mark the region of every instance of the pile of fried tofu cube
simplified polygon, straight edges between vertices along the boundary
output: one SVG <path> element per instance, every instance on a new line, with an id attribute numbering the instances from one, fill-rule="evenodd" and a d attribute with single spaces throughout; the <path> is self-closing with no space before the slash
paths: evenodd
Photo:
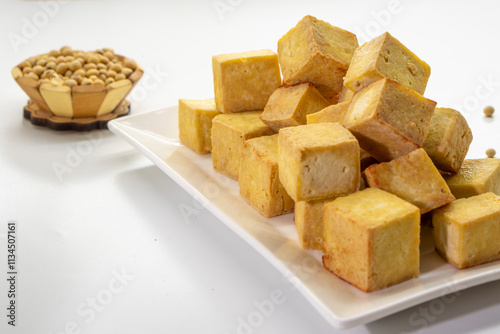
<path id="1" fill-rule="evenodd" d="M 457 110 L 436 107 L 436 102 L 424 97 L 431 67 L 387 32 L 360 46 L 355 35 L 311 16 L 305 16 L 278 41 L 277 52 L 262 50 L 213 56 L 212 62 L 215 99 L 206 100 L 179 100 L 179 136 L 182 143 L 200 155 L 211 153 L 214 170 L 237 181 L 243 199 L 263 216 L 272 217 L 293 212 L 299 240 L 303 248 L 322 250 L 324 268 L 365 292 L 376 291 L 419 276 L 420 269 L 420 235 L 422 216 L 431 217 L 436 251 L 448 262 L 460 269 L 483 264 L 500 259 L 500 158 L 465 159 L 472 139 L 472 133 L 464 117 Z"/>

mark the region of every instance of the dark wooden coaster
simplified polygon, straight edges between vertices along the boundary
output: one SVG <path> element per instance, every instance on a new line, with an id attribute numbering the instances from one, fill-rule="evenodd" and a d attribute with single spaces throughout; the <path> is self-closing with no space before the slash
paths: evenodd
<path id="1" fill-rule="evenodd" d="M 130 113 L 130 102 L 123 100 L 111 113 L 97 117 L 70 118 L 57 116 L 45 111 L 40 108 L 30 99 L 24 109 L 24 117 L 29 120 L 34 125 L 47 127 L 54 130 L 61 131 L 69 130 L 78 131 L 88 131 L 96 129 L 107 129 L 107 122 L 118 117 L 124 116 Z"/>

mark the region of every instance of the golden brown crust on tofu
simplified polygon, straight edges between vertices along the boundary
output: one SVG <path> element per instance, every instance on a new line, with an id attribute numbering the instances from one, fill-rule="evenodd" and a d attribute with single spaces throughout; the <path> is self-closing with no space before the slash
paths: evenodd
<path id="1" fill-rule="evenodd" d="M 333 200 L 333 198 L 327 198 L 329 199 L 324 199 L 308 201 L 300 201 L 295 203 L 294 215 L 295 219 L 295 225 L 301 246 L 306 249 L 312 249 L 323 250 L 323 236 L 324 226 L 323 221 L 324 203 Z"/>
<path id="2" fill-rule="evenodd" d="M 355 92 L 384 77 L 391 79 L 423 95 L 430 75 L 430 67 L 395 38 L 387 32 L 358 47 L 354 54 L 344 80 L 344 85 Z"/>
<path id="3" fill-rule="evenodd" d="M 265 106 L 269 97 L 277 87 L 281 86 L 281 77 L 277 54 L 270 50 L 258 50 L 239 53 L 217 55 L 212 57 L 212 63 L 215 99 L 217 109 L 223 113 L 227 113 L 258 110 L 262 110 Z"/>
<path id="4" fill-rule="evenodd" d="M 500 234 L 500 196 L 489 192 L 480 195 L 459 199 L 433 212 L 432 219 L 434 230 L 434 243 L 439 254 L 451 264 L 460 269 L 466 268 L 498 260 L 500 259 L 500 242 L 498 237 Z"/>
<path id="5" fill-rule="evenodd" d="M 342 125 L 344 118 L 349 106 L 349 101 L 344 102 L 338 103 L 334 105 L 331 105 L 319 111 L 307 115 L 307 124 L 319 123 L 328 122 L 338 122 Z"/>
<path id="6" fill-rule="evenodd" d="M 264 123 L 259 118 L 261 111 L 255 111 L 251 112 L 245 112 L 230 114 L 221 114 L 216 116 L 212 122 L 212 131 L 211 135 L 212 147 L 212 156 L 213 168 L 217 171 L 233 179 L 238 180 L 242 147 L 245 140 L 266 135 L 271 135 L 276 133 Z"/>
<path id="7" fill-rule="evenodd" d="M 473 196 L 487 192 L 491 192 L 500 195 L 500 159 L 496 158 L 486 158 L 482 159 L 465 159 L 456 175 L 444 175 L 445 179 L 451 191 L 456 198 L 464 198 Z"/>
<path id="8" fill-rule="evenodd" d="M 337 97 L 341 90 L 343 78 L 347 71 L 353 54 L 358 45 L 356 35 L 310 16 L 305 16 L 289 31 L 278 41 L 278 55 L 284 83 L 289 84 L 304 82 L 312 82 L 322 94 L 333 103 L 337 102 Z"/>
<path id="9" fill-rule="evenodd" d="M 211 152 L 211 137 L 212 119 L 220 113 L 216 108 L 214 99 L 200 100 L 195 100 L 179 99 L 178 114 L 179 139 L 182 143 L 195 152 L 199 154 L 206 154 Z"/>
<path id="10" fill-rule="evenodd" d="M 407 154 L 421 146 L 425 139 L 436 102 L 425 98 L 419 94 L 394 81 L 384 78 L 373 83 L 355 94 L 344 119 L 343 125 L 353 133 L 359 141 L 361 147 L 367 151 L 379 161 L 389 161 L 400 156 Z"/>
<path id="11" fill-rule="evenodd" d="M 444 172 L 453 173 L 457 173 L 466 156 L 473 137 L 471 130 L 468 125 L 466 120 L 457 110 L 446 108 L 436 108 L 431 120 L 427 137 L 422 145 L 438 169 Z"/>
<path id="12" fill-rule="evenodd" d="M 278 160 L 278 134 L 268 136 L 263 136 L 247 140 L 243 142 L 242 154 L 238 182 L 242 198 L 261 214 L 266 217 L 272 217 L 293 212 L 294 206 L 294 201 L 286 192 L 279 179 Z"/>
<path id="13" fill-rule="evenodd" d="M 396 195 L 404 199 L 420 208 L 422 214 L 430 211 L 451 202 L 455 199 L 445 181 L 422 147 L 406 155 L 385 163 L 374 164 L 367 168 L 364 172 L 366 180 L 369 186 L 379 188 Z"/>
<path id="14" fill-rule="evenodd" d="M 307 115 L 311 114 L 323 109 L 332 103 L 325 99 L 311 83 L 302 83 L 300 84 L 284 86 L 277 88 L 270 97 L 261 116 L 262 121 L 267 124 L 276 131 L 284 127 L 302 125 L 306 124 L 306 120 Z"/>
<path id="15" fill-rule="evenodd" d="M 367 292 L 375 291 L 419 276 L 420 213 L 418 208 L 396 196 L 376 188 L 367 189 L 327 202 L 324 207 L 324 231 L 323 264 L 325 268 L 346 281 L 360 289 Z"/>

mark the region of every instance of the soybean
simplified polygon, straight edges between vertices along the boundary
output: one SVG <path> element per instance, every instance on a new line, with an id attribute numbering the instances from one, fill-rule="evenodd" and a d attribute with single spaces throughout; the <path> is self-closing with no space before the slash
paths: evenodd
<path id="1" fill-rule="evenodd" d="M 71 87 L 77 86 L 78 84 L 79 83 L 75 80 L 73 79 L 69 79 L 65 81 L 65 85 Z"/>
<path id="2" fill-rule="evenodd" d="M 64 46 L 57 50 L 55 49 L 46 54 L 39 56 L 30 58 L 21 63 L 20 68 L 24 76 L 37 80 L 40 84 L 45 83 L 50 83 L 56 85 L 65 85 L 71 87 L 79 85 L 108 85 L 114 82 L 128 78 L 138 66 L 136 62 L 131 59 L 126 58 L 121 60 L 115 55 L 113 49 L 109 48 L 104 48 L 94 51 L 89 52 L 75 51 L 68 46 Z"/>
<path id="3" fill-rule="evenodd" d="M 82 64 L 77 60 L 73 60 L 69 65 L 69 69 L 73 71 L 75 71 L 81 68 L 82 68 Z"/>
<path id="4" fill-rule="evenodd" d="M 115 78 L 116 81 L 122 80 L 126 79 L 126 76 L 124 74 L 120 73 L 116 75 Z"/>
<path id="5" fill-rule="evenodd" d="M 64 74 L 69 68 L 68 63 L 64 62 L 62 62 L 58 64 L 56 68 L 56 72 L 59 74 Z"/>
<path id="6" fill-rule="evenodd" d="M 483 111 L 485 115 L 485 116 L 489 117 L 493 116 L 494 112 L 494 108 L 491 106 L 486 106 Z"/>

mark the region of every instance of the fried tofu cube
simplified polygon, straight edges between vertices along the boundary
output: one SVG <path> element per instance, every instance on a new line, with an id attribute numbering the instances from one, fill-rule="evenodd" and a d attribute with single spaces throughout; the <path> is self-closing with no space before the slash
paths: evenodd
<path id="1" fill-rule="evenodd" d="M 395 38 L 387 32 L 379 36 L 364 44 L 356 50 L 351 61 L 351 65 L 348 70 L 344 80 L 344 85 L 353 91 L 357 91 L 384 77 L 391 79 L 423 95 L 430 75 L 430 67 Z"/>
<path id="2" fill-rule="evenodd" d="M 362 172 L 362 176 L 360 180 L 360 187 L 359 189 L 360 191 L 365 189 L 367 188 L 366 183 L 364 180 L 363 174 L 364 175 Z"/>
<path id="3" fill-rule="evenodd" d="M 212 57 L 213 79 L 214 83 L 215 101 L 218 110 L 224 113 L 258 110 L 262 110 L 265 106 L 269 97 L 281 84 L 281 77 L 277 54 L 269 50 L 258 50 L 256 51 L 217 55 Z"/>
<path id="4" fill-rule="evenodd" d="M 360 183 L 360 157 L 358 142 L 352 134 L 338 123 L 320 123 L 283 128 L 279 132 L 279 177 L 288 194 L 296 201 L 310 200 L 341 196 L 358 190 Z"/>
<path id="5" fill-rule="evenodd" d="M 457 110 L 446 108 L 435 108 L 430 124 L 428 134 L 423 144 L 423 147 L 438 169 L 445 172 L 453 173 L 457 173 L 466 156 L 473 137 L 471 130 L 468 125 L 466 120 Z"/>
<path id="6" fill-rule="evenodd" d="M 328 122 L 338 122 L 342 124 L 350 103 L 350 101 L 346 101 L 344 102 L 340 102 L 334 105 L 329 106 L 315 113 L 307 115 L 307 124 L 323 123 Z M 364 150 L 365 149 L 360 148 L 360 167 L 361 171 L 365 170 L 369 166 L 373 164 L 378 162 L 371 154 Z"/>
<path id="7" fill-rule="evenodd" d="M 320 93 L 334 103 L 341 90 L 343 80 L 351 61 L 354 51 L 358 46 L 356 35 L 311 16 L 305 16 L 289 31 L 278 42 L 278 56 L 285 84 L 294 84 L 304 82 L 312 82 Z"/>
<path id="8" fill-rule="evenodd" d="M 434 243 L 438 252 L 443 258 L 456 267 L 460 269 L 495 261 L 500 259 L 500 240 L 498 237 L 500 234 L 500 196 L 489 192 L 467 198 L 459 199 L 433 212 L 432 219 L 434 230 Z"/>
<path id="9" fill-rule="evenodd" d="M 242 155 L 238 182 L 242 198 L 261 214 L 266 217 L 272 217 L 293 212 L 294 206 L 294 201 L 286 192 L 279 179 L 278 162 L 278 134 L 259 137 L 247 140 L 243 142 Z"/>
<path id="10" fill-rule="evenodd" d="M 347 101 L 351 101 L 353 96 L 354 96 L 354 92 L 345 86 L 343 85 L 341 89 L 341 91 L 338 96 L 338 100 L 337 103 L 345 102 Z"/>
<path id="11" fill-rule="evenodd" d="M 444 179 L 423 148 L 420 148 L 408 154 L 395 159 L 389 162 L 370 165 L 364 172 L 366 181 L 370 187 L 376 187 L 396 195 L 418 207 L 423 214 L 446 204 L 455 199 Z"/>
<path id="12" fill-rule="evenodd" d="M 259 117 L 262 111 L 252 111 L 230 114 L 220 114 L 215 117 L 212 122 L 212 131 L 211 135 L 213 168 L 220 173 L 225 175 L 235 180 L 238 180 L 243 142 L 248 139 L 267 135 L 271 135 L 275 133 L 271 128 L 261 121 Z"/>
<path id="13" fill-rule="evenodd" d="M 451 191 L 456 198 L 465 198 L 488 192 L 492 192 L 500 196 L 500 159 L 494 158 L 485 158 L 483 159 L 465 159 L 456 175 L 445 175 L 445 179 Z"/>
<path id="14" fill-rule="evenodd" d="M 363 171 L 367 168 L 373 164 L 379 163 L 379 161 L 374 158 L 371 154 L 364 150 L 365 149 L 360 148 L 360 167 L 361 171 Z"/>
<path id="15" fill-rule="evenodd" d="M 272 94 L 267 103 L 261 116 L 262 121 L 263 121 L 276 131 L 283 127 L 302 125 L 306 124 L 307 120 L 306 118 L 308 114 L 314 113 L 332 104 L 322 96 L 312 84 L 308 83 L 302 83 L 297 85 L 287 86 L 283 86 L 279 88 Z"/>
<path id="16" fill-rule="evenodd" d="M 334 199 L 318 199 L 320 200 L 302 201 L 295 202 L 295 224 L 298 236 L 301 246 L 305 249 L 310 249 L 323 250 L 323 235 L 324 227 L 323 220 L 324 204 Z"/>
<path id="17" fill-rule="evenodd" d="M 200 100 L 195 100 L 179 99 L 178 114 L 179 138 L 182 143 L 195 152 L 199 154 L 206 154 L 211 152 L 211 137 L 212 119 L 220 113 L 216 108 L 214 99 Z"/>
<path id="18" fill-rule="evenodd" d="M 332 105 L 331 105 L 317 112 L 307 115 L 307 124 L 319 123 L 330 122 L 338 122 L 342 125 L 344 118 L 349 106 L 350 101 L 346 101 Z"/>
<path id="19" fill-rule="evenodd" d="M 382 162 L 389 161 L 421 147 L 427 135 L 431 117 L 435 108 L 436 102 L 425 98 L 419 94 L 392 80 L 385 78 L 373 83 L 355 94 L 344 119 L 344 126 L 350 130 L 357 138 L 361 147 L 370 153 L 373 157 Z"/>
<path id="20" fill-rule="evenodd" d="M 323 264 L 325 268 L 349 283 L 366 292 L 376 291 L 419 276 L 420 213 L 418 208 L 410 203 L 394 195 L 376 188 L 368 188 L 344 197 L 340 197 L 324 205 L 324 231 Z"/>

